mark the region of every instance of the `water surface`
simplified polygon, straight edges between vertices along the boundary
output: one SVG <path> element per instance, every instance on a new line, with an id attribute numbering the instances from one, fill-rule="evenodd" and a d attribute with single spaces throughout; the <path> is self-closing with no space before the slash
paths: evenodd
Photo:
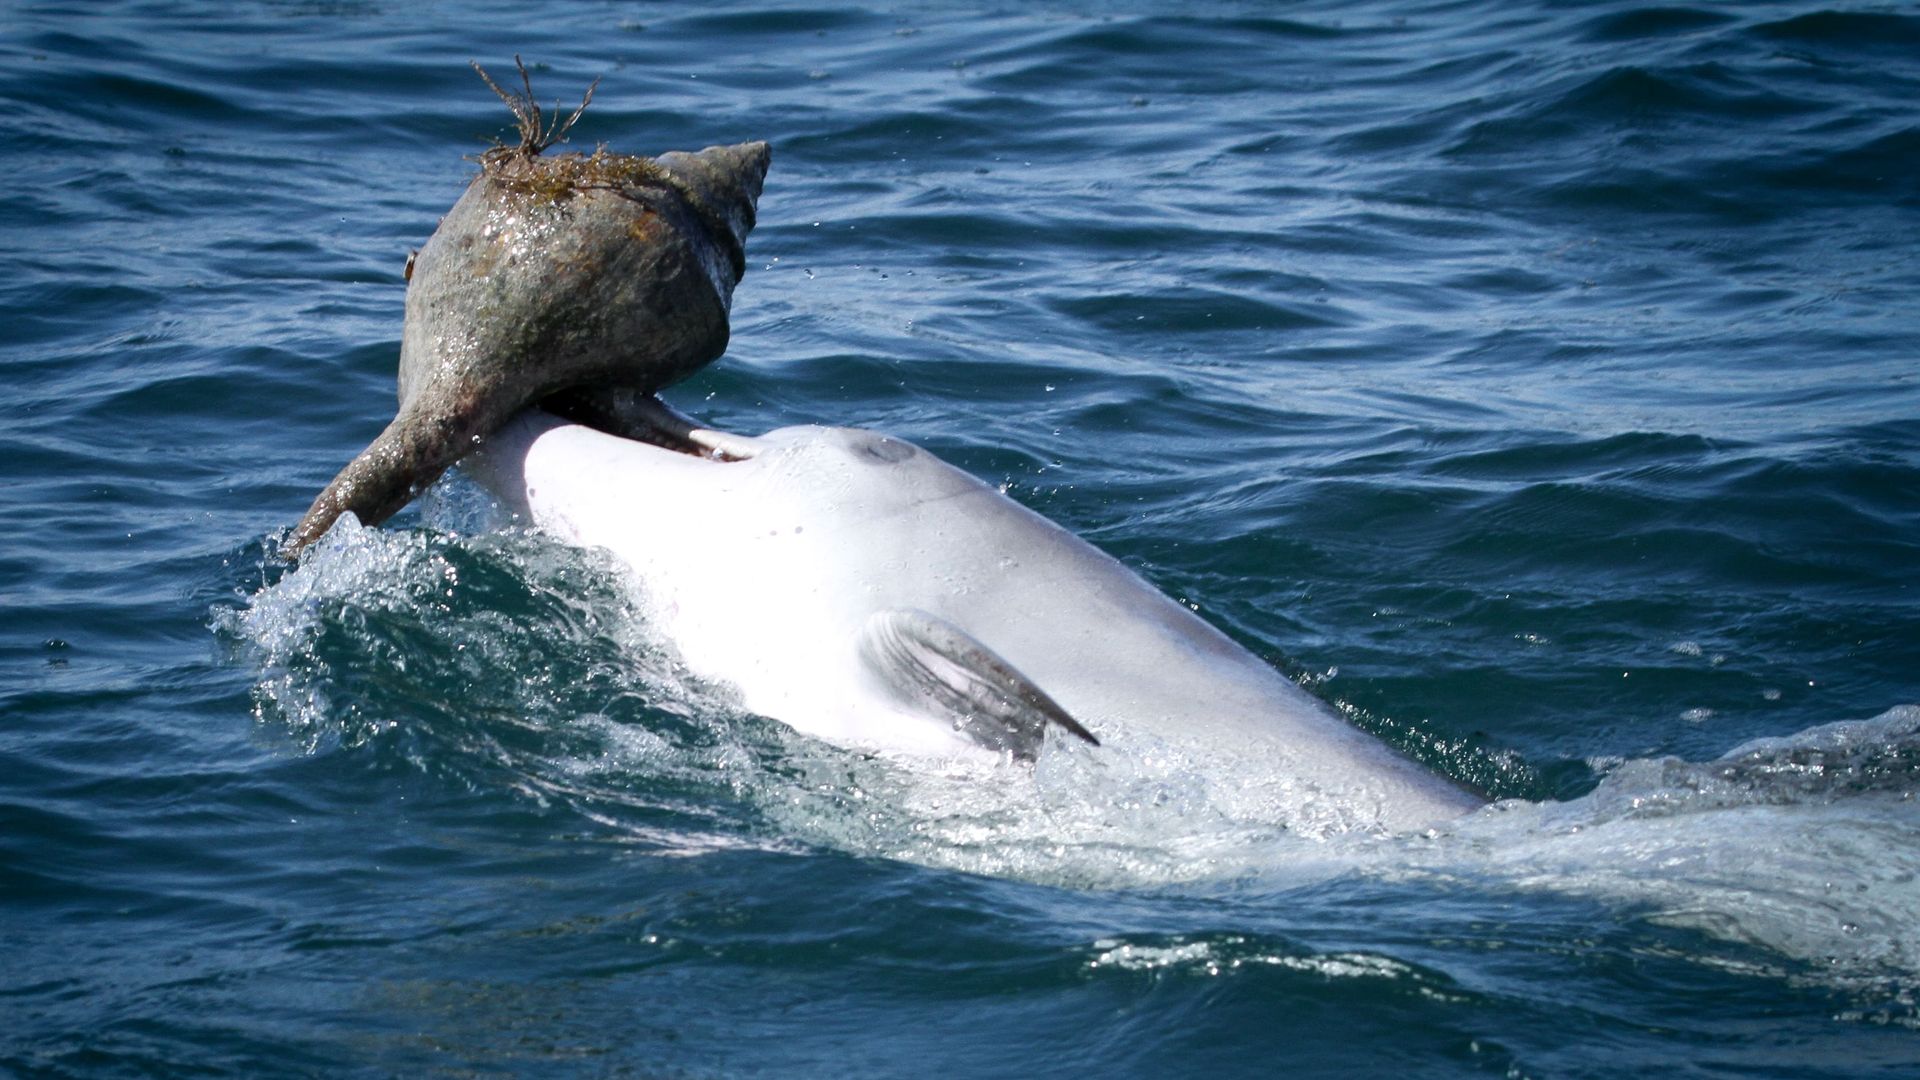
<path id="1" fill-rule="evenodd" d="M 34 1076 L 239 1075 L 944 1075 L 1899 1076 L 1920 1068 L 1920 725 L 1915 583 L 1920 531 L 1920 13 L 1910 4 L 1114 4 L 1044 13 L 970 6 L 441 3 L 13 4 L 0 28 L 5 254 L 0 420 L 0 1071 Z M 506 70 L 519 52 L 548 100 L 603 80 L 575 141 L 645 152 L 764 137 L 775 153 L 726 359 L 668 395 L 680 407 L 736 431 L 818 421 L 881 428 L 926 446 L 1095 542 L 1371 730 L 1503 802 L 1437 837 L 1308 836 L 1282 814 L 1219 807 L 1176 764 L 1050 754 L 1034 771 L 911 768 L 805 740 L 682 675 L 603 559 L 493 524 L 483 496 L 457 475 L 384 530 L 344 530 L 291 574 L 267 553 L 319 489 L 391 416 L 406 253 L 425 239 L 509 118 L 466 65 Z"/>

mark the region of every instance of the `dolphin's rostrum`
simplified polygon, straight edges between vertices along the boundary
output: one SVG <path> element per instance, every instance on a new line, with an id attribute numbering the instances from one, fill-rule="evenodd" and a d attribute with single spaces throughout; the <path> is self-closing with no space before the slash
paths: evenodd
<path id="1" fill-rule="evenodd" d="M 521 144 L 496 147 L 482 157 L 482 169 L 411 264 L 399 373 L 399 411 L 387 428 L 324 489 L 284 545 L 294 556 L 350 509 L 367 525 L 383 522 L 524 407 L 541 402 L 561 413 L 604 418 L 618 403 L 666 387 L 720 356 L 728 342 L 731 293 L 745 271 L 744 248 L 771 155 L 766 142 L 753 142 L 648 158 L 607 151 L 541 155 L 580 116 L 593 90 L 566 121 L 545 126 L 521 66 L 523 92 L 499 92 L 520 118 Z"/>

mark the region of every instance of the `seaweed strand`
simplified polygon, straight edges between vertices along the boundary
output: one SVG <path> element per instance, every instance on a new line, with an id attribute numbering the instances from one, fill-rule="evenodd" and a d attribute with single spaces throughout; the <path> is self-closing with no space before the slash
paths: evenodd
<path id="1" fill-rule="evenodd" d="M 536 156 L 555 143 L 566 141 L 566 134 L 579 119 L 591 101 L 600 80 L 597 76 L 584 93 L 582 101 L 563 122 L 557 117 L 558 101 L 554 118 L 549 124 L 532 91 L 529 73 L 520 56 L 516 53 L 514 60 L 522 81 L 522 90 L 509 92 L 496 83 L 476 59 L 469 62 L 490 89 L 503 101 L 514 114 L 521 137 L 520 145 L 512 148 L 499 147 L 527 157 Z"/>
<path id="2" fill-rule="evenodd" d="M 540 107 L 532 91 L 528 70 L 517 53 L 514 59 L 523 84 L 519 90 L 507 90 L 494 81 L 477 60 L 470 62 L 475 71 L 514 114 L 521 139 L 517 146 L 497 142 L 479 158 L 486 173 L 512 191 L 554 202 L 564 201 L 583 189 L 623 191 L 660 182 L 663 174 L 649 158 L 611 152 L 602 144 L 590 155 L 570 152 L 542 158 L 538 156 L 557 142 L 561 143 L 592 101 L 599 79 L 588 86 L 579 105 L 562 120 L 557 102 L 551 119 Z"/>

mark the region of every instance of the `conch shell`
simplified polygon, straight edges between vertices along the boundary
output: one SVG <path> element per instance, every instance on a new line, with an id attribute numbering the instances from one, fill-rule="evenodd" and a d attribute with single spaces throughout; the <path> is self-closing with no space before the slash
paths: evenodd
<path id="1" fill-rule="evenodd" d="M 520 410 L 537 403 L 587 417 L 650 394 L 720 357 L 728 341 L 731 294 L 745 270 L 744 248 L 771 155 L 766 142 L 754 142 L 647 158 L 606 151 L 540 156 L 584 111 L 593 90 L 568 120 L 544 128 L 530 89 L 512 95 L 487 80 L 520 118 L 522 143 L 489 150 L 476 177 L 411 263 L 399 371 L 399 408 L 395 419 L 323 490 L 282 548 L 290 558 L 323 534 L 344 511 L 371 525 L 386 520 Z"/>

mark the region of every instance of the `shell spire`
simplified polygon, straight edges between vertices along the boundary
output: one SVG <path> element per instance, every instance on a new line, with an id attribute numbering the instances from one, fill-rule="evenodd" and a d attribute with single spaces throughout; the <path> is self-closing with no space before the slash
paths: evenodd
<path id="1" fill-rule="evenodd" d="M 756 223 L 757 203 L 770 162 L 770 146 L 758 141 L 727 146 L 711 146 L 695 153 L 667 152 L 653 160 L 687 199 L 735 239 L 734 248 L 742 264 L 735 270 L 735 282 L 744 274 L 744 248 L 746 237 Z"/>
<path id="2" fill-rule="evenodd" d="M 386 429 L 325 488 L 282 548 L 293 557 L 350 510 L 369 526 L 389 518 L 466 453 L 524 408 L 558 396 L 571 401 L 656 392 L 720 357 L 727 345 L 732 292 L 746 269 L 744 249 L 771 156 L 766 142 L 753 142 L 648 158 L 611 152 L 540 154 L 579 117 L 545 127 L 530 94 L 508 94 L 488 80 L 520 120 L 522 143 L 489 150 L 476 177 L 414 259 L 408 284 L 398 380 L 400 411 Z"/>

